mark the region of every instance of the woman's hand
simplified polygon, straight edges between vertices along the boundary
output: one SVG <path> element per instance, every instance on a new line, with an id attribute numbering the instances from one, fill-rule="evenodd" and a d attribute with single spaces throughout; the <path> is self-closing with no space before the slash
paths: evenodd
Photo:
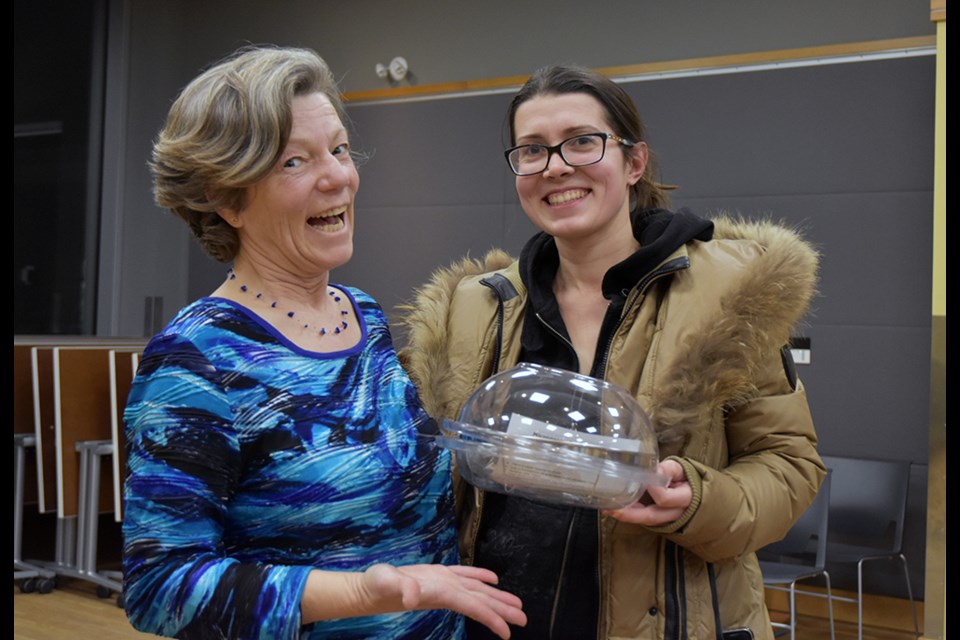
<path id="1" fill-rule="evenodd" d="M 654 527 L 667 525 L 679 519 L 692 501 L 693 495 L 691 487 L 681 464 L 674 460 L 665 460 L 658 464 L 658 473 L 670 477 L 670 482 L 667 487 L 649 486 L 644 499 L 648 496 L 652 502 L 640 500 L 629 506 L 615 511 L 603 512 L 622 522 Z"/>
<path id="2" fill-rule="evenodd" d="M 502 638 L 510 638 L 508 623 L 522 626 L 526 625 L 526 615 L 521 611 L 522 603 L 518 597 L 494 587 L 498 580 L 496 574 L 488 570 L 469 566 L 413 565 L 395 567 L 381 563 L 372 567 L 363 573 L 363 585 L 373 601 L 384 602 L 389 610 L 447 609 L 458 612 L 488 627 Z"/>
<path id="3" fill-rule="evenodd" d="M 362 573 L 341 573 L 315 570 L 311 572 L 301 605 L 304 623 L 322 619 L 371 615 L 392 612 L 433 609 L 447 609 L 467 616 L 486 626 L 503 639 L 510 638 L 509 624 L 525 626 L 527 621 L 519 598 L 495 587 L 497 575 L 488 570 L 469 566 L 421 565 L 394 566 L 386 564 L 376 564 Z"/>

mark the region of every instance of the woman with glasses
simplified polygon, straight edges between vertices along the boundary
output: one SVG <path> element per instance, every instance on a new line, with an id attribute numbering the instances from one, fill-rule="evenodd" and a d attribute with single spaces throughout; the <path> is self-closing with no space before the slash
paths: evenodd
<path id="1" fill-rule="evenodd" d="M 660 439 L 660 472 L 672 479 L 668 488 L 651 487 L 639 502 L 618 512 L 604 513 L 480 491 L 461 482 L 457 490 L 462 559 L 499 573 L 501 586 L 521 596 L 530 623 L 513 637 L 542 639 L 627 638 L 720 638 L 724 631 L 748 628 L 759 637 L 772 637 L 754 550 L 781 537 L 815 496 L 824 473 L 805 396 L 785 346 L 792 326 L 803 317 L 814 290 L 817 254 L 791 231 L 769 224 L 703 219 L 687 211 L 668 212 L 665 187 L 659 184 L 639 113 L 629 96 L 615 83 L 584 68 L 560 66 L 538 70 L 512 100 L 508 114 L 512 146 L 505 153 L 524 212 L 541 231 L 527 242 L 517 261 L 495 251 L 482 262 L 466 260 L 438 273 L 419 294 L 409 321 L 408 366 L 429 412 L 455 418 L 467 396 L 487 377 L 523 361 L 567 369 L 614 382 L 630 390 L 651 416 Z M 487 630 L 467 624 L 469 638 L 489 638 Z"/>

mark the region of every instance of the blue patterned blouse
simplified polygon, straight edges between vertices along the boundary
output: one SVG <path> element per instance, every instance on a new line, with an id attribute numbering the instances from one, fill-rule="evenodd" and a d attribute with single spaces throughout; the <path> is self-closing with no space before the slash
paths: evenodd
<path id="1" fill-rule="evenodd" d="M 361 324 L 362 338 L 356 348 L 334 353 L 314 353 L 298 348 L 247 309 L 225 299 L 206 298 L 187 306 L 147 347 L 125 413 L 129 476 L 125 488 L 124 552 L 125 606 L 135 628 L 178 638 L 391 638 L 448 640 L 463 635 L 460 616 L 442 610 L 331 620 L 301 627 L 299 602 L 310 569 L 361 571 L 374 564 L 457 563 L 449 455 L 417 435 L 430 422 L 395 354 L 385 319 L 377 303 L 358 290 L 347 291 Z"/>

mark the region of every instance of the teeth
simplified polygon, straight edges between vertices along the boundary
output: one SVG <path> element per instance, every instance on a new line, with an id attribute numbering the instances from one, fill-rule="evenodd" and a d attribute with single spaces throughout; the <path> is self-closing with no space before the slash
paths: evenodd
<path id="1" fill-rule="evenodd" d="M 574 189 L 558 193 L 550 194 L 547 198 L 549 204 L 553 205 L 562 204 L 585 197 L 587 195 L 587 191 L 582 189 Z"/>
<path id="2" fill-rule="evenodd" d="M 308 224 L 313 228 L 321 231 L 330 232 L 341 230 L 345 225 L 343 215 L 347 209 L 346 205 L 335 209 L 331 210 L 321 215 L 312 217 L 308 219 Z"/>
<path id="3" fill-rule="evenodd" d="M 322 231 L 329 232 L 338 231 L 342 229 L 345 225 L 342 217 L 338 216 L 337 217 L 329 218 L 328 217 L 311 219 L 310 224 L 312 228 Z M 329 220 L 332 222 L 325 222 Z"/>

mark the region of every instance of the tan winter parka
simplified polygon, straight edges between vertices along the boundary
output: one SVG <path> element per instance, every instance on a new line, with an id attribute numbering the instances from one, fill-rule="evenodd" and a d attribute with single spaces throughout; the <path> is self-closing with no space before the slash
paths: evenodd
<path id="1" fill-rule="evenodd" d="M 780 353 L 791 329 L 805 314 L 815 289 L 817 253 L 790 230 L 768 223 L 745 223 L 716 218 L 714 241 L 686 243 L 632 289 L 608 353 L 604 378 L 630 390 L 651 416 L 660 439 L 661 457 L 675 456 L 683 465 L 694 491 L 693 503 L 678 521 L 658 530 L 600 517 L 600 612 L 597 639 L 718 639 L 718 629 L 748 627 L 760 638 L 772 638 L 755 550 L 782 537 L 813 499 L 825 472 L 816 450 L 816 437 L 802 384 L 787 377 Z M 491 252 L 483 263 L 466 259 L 438 273 L 418 294 L 406 319 L 410 341 L 402 356 L 431 415 L 456 418 L 464 401 L 486 377 L 517 364 L 526 294 L 515 264 L 503 253 Z M 470 564 L 483 506 L 483 492 L 460 482 L 457 490 L 462 560 Z"/>

